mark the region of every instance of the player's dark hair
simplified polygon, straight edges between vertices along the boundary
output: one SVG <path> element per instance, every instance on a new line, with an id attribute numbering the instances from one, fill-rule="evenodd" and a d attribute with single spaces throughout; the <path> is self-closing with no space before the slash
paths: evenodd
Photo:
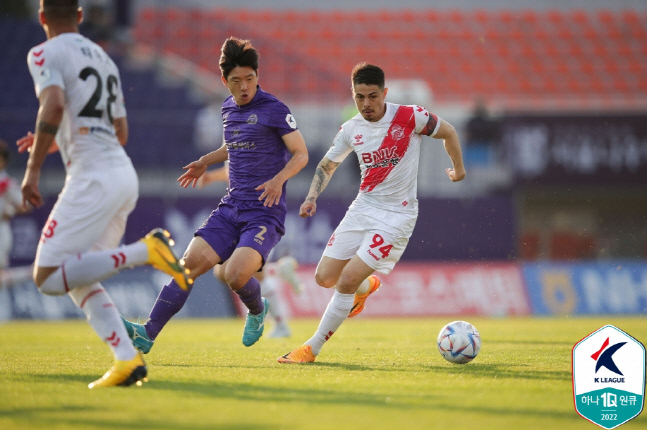
<path id="1" fill-rule="evenodd" d="M 10 151 L 9 153 L 9 148 L 5 141 L 1 139 L 0 140 L 0 158 L 2 158 L 7 162 L 9 161 Z"/>
<path id="2" fill-rule="evenodd" d="M 79 4 L 78 0 L 43 0 L 43 10 L 45 17 L 48 21 L 64 22 L 68 21 L 72 21 L 76 22 L 77 12 L 79 8 Z"/>
<path id="3" fill-rule="evenodd" d="M 258 71 L 259 55 L 256 49 L 252 46 L 251 41 L 239 39 L 234 37 L 229 37 L 223 44 L 221 50 L 221 55 L 219 64 L 223 77 L 227 79 L 230 72 L 236 67 L 250 67 L 256 72 Z"/>
<path id="4" fill-rule="evenodd" d="M 377 85 L 380 89 L 384 89 L 385 85 L 385 75 L 382 69 L 375 65 L 364 62 L 361 62 L 356 65 L 353 70 L 351 76 L 353 86 L 361 84 L 370 85 Z"/>

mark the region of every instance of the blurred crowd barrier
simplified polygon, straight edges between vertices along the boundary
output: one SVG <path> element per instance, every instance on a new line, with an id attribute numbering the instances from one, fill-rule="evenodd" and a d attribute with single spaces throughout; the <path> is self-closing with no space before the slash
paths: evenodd
<path id="1" fill-rule="evenodd" d="M 413 263 L 403 262 L 388 276 L 380 275 L 383 285 L 371 298 L 363 314 L 363 318 L 382 317 L 484 316 L 489 317 L 509 317 L 562 315 L 644 315 L 647 311 L 647 262 L 618 262 L 600 263 L 518 263 L 496 262 L 466 263 Z M 40 294 L 31 280 L 24 280 L 0 287 L 0 320 L 85 318 L 71 301 Z M 168 281 L 167 276 L 150 269 L 141 268 L 122 272 L 104 283 L 123 315 L 129 318 L 146 318 L 162 286 Z M 187 304 L 177 316 L 182 317 L 230 317 L 247 313 L 240 301 L 233 297 L 228 288 L 207 273 L 197 280 Z M 293 318 L 320 318 L 329 302 L 333 291 L 317 286 L 314 279 L 315 264 L 299 266 L 297 273 L 306 288 L 298 296 L 289 285 L 281 281 L 280 288 L 286 298 L 288 315 Z"/>

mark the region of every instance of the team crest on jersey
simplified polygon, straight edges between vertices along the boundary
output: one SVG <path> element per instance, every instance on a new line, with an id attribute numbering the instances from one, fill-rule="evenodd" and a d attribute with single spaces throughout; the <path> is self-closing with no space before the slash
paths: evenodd
<path id="1" fill-rule="evenodd" d="M 45 82 L 49 80 L 51 76 L 51 72 L 49 68 L 46 67 L 41 70 L 38 77 L 41 82 Z"/>
<path id="2" fill-rule="evenodd" d="M 286 117 L 286 121 L 289 126 L 293 129 L 295 129 L 297 128 L 297 124 L 295 119 L 292 114 L 287 114 Z"/>
<path id="3" fill-rule="evenodd" d="M 396 124 L 391 127 L 391 128 L 390 132 L 391 136 L 394 140 L 398 140 L 402 139 L 405 135 L 405 132 L 404 127 Z"/>
<path id="4" fill-rule="evenodd" d="M 251 114 L 246 121 L 249 124 L 255 124 L 258 122 L 258 118 L 256 114 Z"/>

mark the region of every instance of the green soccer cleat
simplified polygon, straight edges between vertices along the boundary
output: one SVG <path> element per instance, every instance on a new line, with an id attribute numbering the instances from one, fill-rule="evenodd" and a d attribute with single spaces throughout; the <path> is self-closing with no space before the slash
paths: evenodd
<path id="1" fill-rule="evenodd" d="M 150 339 L 143 324 L 128 322 L 122 315 L 121 319 L 127 331 L 127 333 L 132 342 L 133 346 L 137 349 L 142 353 L 145 354 L 149 353 L 155 341 Z"/>
<path id="2" fill-rule="evenodd" d="M 264 305 L 263 311 L 259 315 L 254 315 L 248 312 L 246 319 L 242 341 L 243 344 L 248 347 L 256 343 L 262 335 L 265 327 L 264 321 L 269 309 L 269 304 L 266 298 L 262 298 Z"/>

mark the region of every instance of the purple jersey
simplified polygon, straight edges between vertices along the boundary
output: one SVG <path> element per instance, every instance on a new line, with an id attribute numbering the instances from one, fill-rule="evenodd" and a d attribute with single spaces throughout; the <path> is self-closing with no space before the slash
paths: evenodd
<path id="1" fill-rule="evenodd" d="M 254 188 L 271 179 L 284 168 L 291 156 L 281 137 L 298 129 L 296 123 L 287 106 L 272 95 L 257 87 L 257 92 L 250 102 L 242 106 L 237 105 L 231 95 L 223 102 L 222 109 L 224 136 L 229 158 L 229 183 L 228 196 L 237 200 L 257 200 L 262 193 Z M 277 209 L 286 212 L 286 181 L 283 185 L 283 191 Z"/>

